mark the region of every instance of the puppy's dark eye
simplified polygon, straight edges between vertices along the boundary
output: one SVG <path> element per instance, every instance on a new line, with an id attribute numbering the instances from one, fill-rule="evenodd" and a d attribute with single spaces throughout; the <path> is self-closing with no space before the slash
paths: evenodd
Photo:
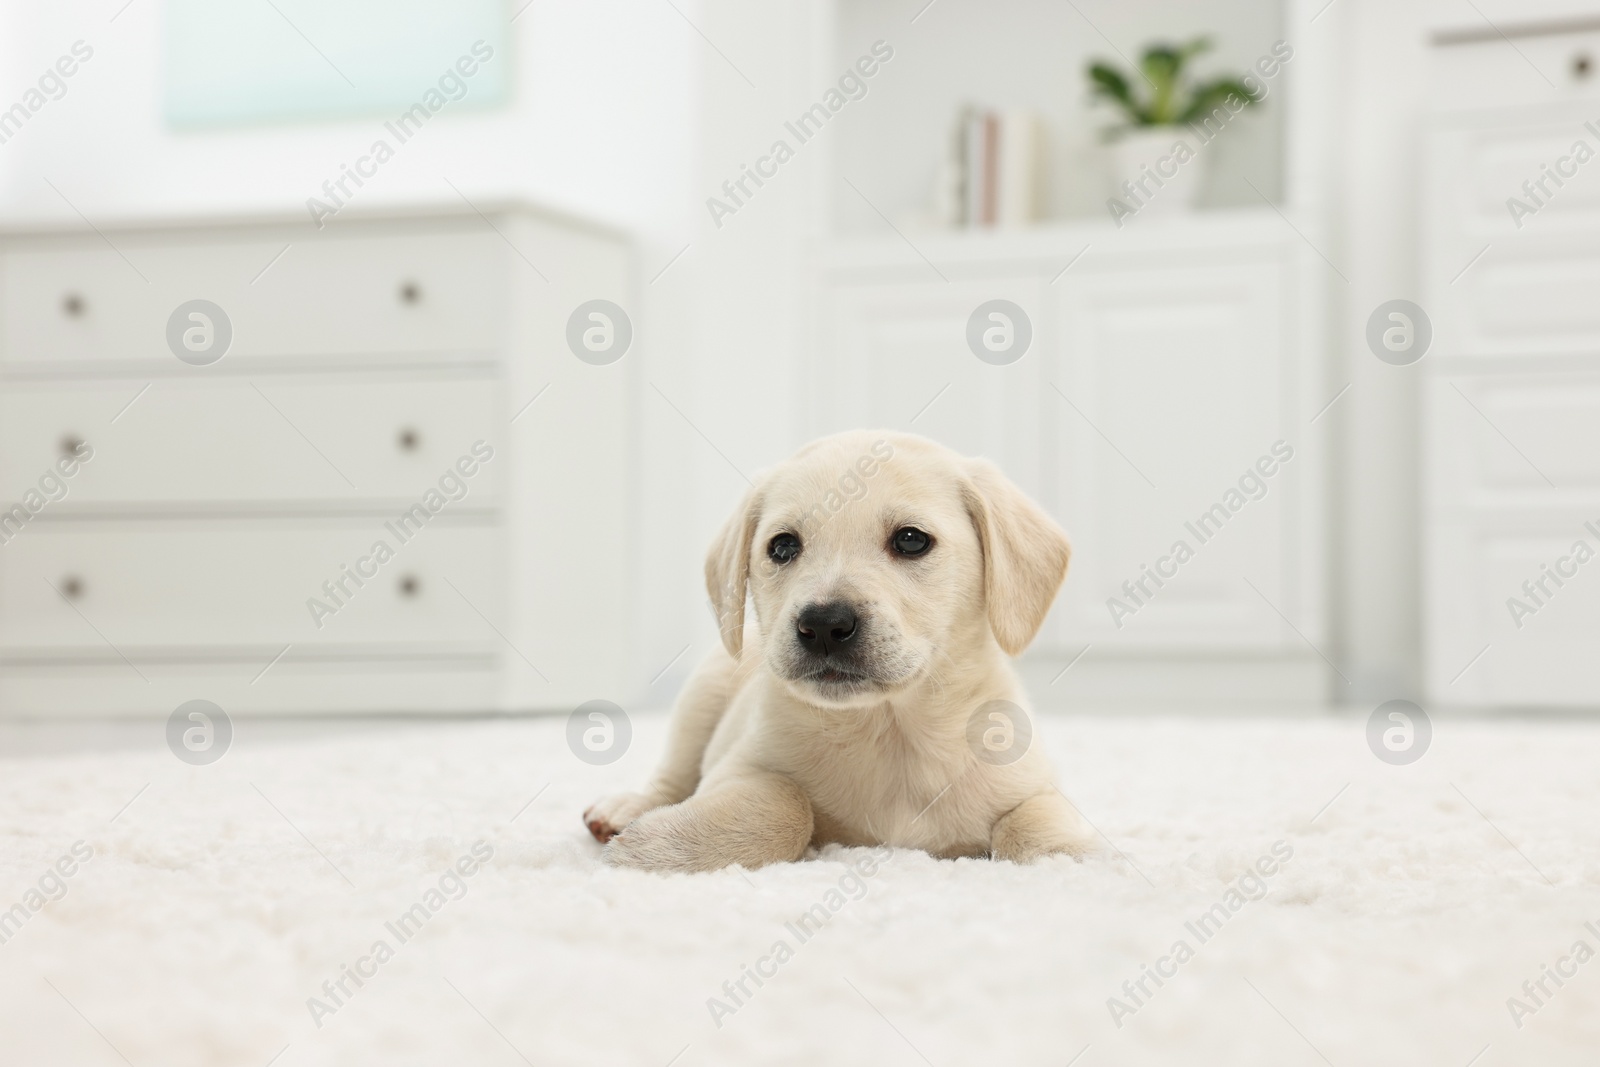
<path id="1" fill-rule="evenodd" d="M 891 538 L 891 545 L 898 554 L 910 557 L 922 556 L 931 546 L 932 541 L 929 535 L 919 529 L 912 527 L 904 527 L 895 531 Z"/>
<path id="2" fill-rule="evenodd" d="M 780 564 L 789 563 L 801 553 L 801 543 L 795 535 L 788 533 L 780 533 L 772 538 L 766 551 L 770 559 Z"/>

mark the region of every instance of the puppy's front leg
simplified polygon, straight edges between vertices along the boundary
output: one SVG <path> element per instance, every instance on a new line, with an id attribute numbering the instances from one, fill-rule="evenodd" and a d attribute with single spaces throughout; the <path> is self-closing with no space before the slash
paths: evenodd
<path id="1" fill-rule="evenodd" d="M 703 759 L 709 742 L 728 707 L 735 685 L 738 663 L 719 645 L 699 666 L 683 689 L 670 721 L 666 754 L 654 777 L 642 792 L 617 794 L 600 799 L 583 812 L 583 821 L 593 836 L 603 844 L 644 813 L 661 806 L 679 803 L 689 797 L 699 784 Z"/>
<path id="2" fill-rule="evenodd" d="M 991 854 L 994 859 L 1027 863 L 1044 855 L 1067 854 L 1080 859 L 1097 846 L 1077 813 L 1061 794 L 1053 788 L 1028 799 L 996 821 L 991 834 Z"/>
<path id="3" fill-rule="evenodd" d="M 705 790 L 676 805 L 655 809 L 634 820 L 605 847 L 605 859 L 612 864 L 661 871 L 710 871 L 736 864 L 752 869 L 771 863 L 799 860 L 814 832 L 811 803 L 799 786 L 786 776 L 764 772 L 752 772 L 710 783 Z"/>

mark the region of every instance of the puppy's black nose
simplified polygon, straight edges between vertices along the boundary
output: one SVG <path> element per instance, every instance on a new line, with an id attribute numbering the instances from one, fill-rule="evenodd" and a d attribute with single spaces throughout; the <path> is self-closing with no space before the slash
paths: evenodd
<path id="1" fill-rule="evenodd" d="M 822 657 L 839 654 L 857 633 L 857 616 L 852 606 L 840 601 L 809 605 L 801 613 L 797 621 L 797 636 L 801 646 L 813 654 Z"/>

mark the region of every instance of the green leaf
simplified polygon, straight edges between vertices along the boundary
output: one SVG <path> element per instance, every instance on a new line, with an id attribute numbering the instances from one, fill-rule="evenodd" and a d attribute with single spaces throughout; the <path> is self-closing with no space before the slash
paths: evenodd
<path id="1" fill-rule="evenodd" d="M 1145 50 L 1141 60 L 1141 69 L 1152 90 L 1152 95 L 1149 113 L 1151 122 L 1156 124 L 1171 123 L 1173 101 L 1177 88 L 1177 80 L 1183 61 L 1177 51 L 1165 46 L 1154 46 Z"/>
<path id="2" fill-rule="evenodd" d="M 1131 126 L 1149 126 L 1186 124 L 1209 114 L 1233 95 L 1247 105 L 1259 102 L 1260 97 L 1237 78 L 1222 78 L 1189 87 L 1183 71 L 1192 58 L 1211 49 L 1210 38 L 1200 36 L 1180 45 L 1154 44 L 1143 50 L 1138 69 L 1140 76 L 1150 86 L 1147 100 L 1141 100 L 1123 72 L 1103 62 L 1092 63 L 1088 71 L 1094 96 L 1112 101 L 1120 107 Z"/>
<path id="3" fill-rule="evenodd" d="M 1229 97 L 1235 97 L 1247 107 L 1260 101 L 1260 96 L 1241 81 L 1230 78 L 1222 78 L 1196 87 L 1189 105 L 1177 121 L 1186 125 L 1201 120 L 1226 103 Z"/>
<path id="4" fill-rule="evenodd" d="M 1122 74 L 1104 63 L 1097 62 L 1090 65 L 1089 74 L 1093 91 L 1096 96 L 1110 100 L 1119 105 L 1133 124 L 1142 124 L 1146 121 L 1143 111 L 1134 97 L 1128 82 Z"/>

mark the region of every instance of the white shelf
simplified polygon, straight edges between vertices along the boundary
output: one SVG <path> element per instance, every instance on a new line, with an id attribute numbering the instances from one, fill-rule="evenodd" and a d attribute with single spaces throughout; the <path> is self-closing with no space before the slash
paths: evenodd
<path id="1" fill-rule="evenodd" d="M 1108 219 L 1086 219 L 1046 223 L 1024 230 L 907 230 L 871 236 L 832 236 L 819 241 L 815 250 L 817 266 L 829 273 L 915 267 L 934 278 L 925 257 L 941 269 L 974 270 L 1001 265 L 1013 272 L 1019 264 L 1035 265 L 1053 275 L 1083 251 L 1085 259 L 1166 250 L 1180 255 L 1187 250 L 1214 254 L 1219 250 L 1299 239 L 1281 214 L 1268 206 L 1256 208 L 1222 209 L 1169 217 L 1134 219 L 1120 229 Z"/>

